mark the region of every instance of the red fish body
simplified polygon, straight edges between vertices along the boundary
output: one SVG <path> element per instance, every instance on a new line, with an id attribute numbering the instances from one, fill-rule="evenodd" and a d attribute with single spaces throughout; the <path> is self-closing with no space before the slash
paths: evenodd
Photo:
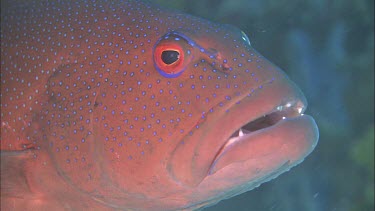
<path id="1" fill-rule="evenodd" d="M 287 77 L 284 73 L 254 50 L 245 34 L 234 27 L 212 23 L 206 20 L 163 9 L 138 1 L 27 1 L 14 3 L 2 1 L 1 22 L 1 210 L 170 210 L 197 209 L 252 189 L 288 170 L 302 161 L 317 146 L 318 132 L 314 119 L 303 113 L 307 105 L 304 95 Z"/>

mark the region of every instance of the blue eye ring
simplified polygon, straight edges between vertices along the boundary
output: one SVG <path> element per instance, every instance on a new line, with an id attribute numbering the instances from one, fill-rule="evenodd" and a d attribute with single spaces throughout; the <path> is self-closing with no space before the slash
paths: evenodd
<path id="1" fill-rule="evenodd" d="M 192 49 L 193 45 L 191 45 L 191 41 L 184 35 L 177 32 L 169 32 L 160 38 L 156 43 L 153 49 L 153 55 L 154 65 L 157 71 L 163 76 L 167 78 L 175 78 L 181 75 L 186 69 L 188 65 L 192 59 Z M 165 61 L 162 54 L 169 51 L 175 52 L 179 55 L 175 58 L 176 60 L 170 63 Z"/>

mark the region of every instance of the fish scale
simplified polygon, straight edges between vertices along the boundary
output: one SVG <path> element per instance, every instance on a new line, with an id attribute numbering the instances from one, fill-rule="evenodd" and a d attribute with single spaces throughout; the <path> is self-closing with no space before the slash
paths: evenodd
<path id="1" fill-rule="evenodd" d="M 225 164 L 215 161 L 230 135 L 242 125 L 288 101 L 304 100 L 303 96 L 284 74 L 253 49 L 244 33 L 232 26 L 218 24 L 188 15 L 159 8 L 141 1 L 26 1 L 16 5 L 9 1 L 2 5 L 1 20 L 1 141 L 2 159 L 6 161 L 2 169 L 9 168 L 6 152 L 17 152 L 23 155 L 17 162 L 21 162 L 30 185 L 18 191 L 37 194 L 40 201 L 28 200 L 13 208 L 21 210 L 25 204 L 30 208 L 39 208 L 100 209 L 170 210 L 205 206 L 237 193 L 234 188 L 243 186 L 223 173 L 216 173 L 220 179 L 209 179 L 208 174 L 209 170 Z M 183 66 L 167 71 L 169 67 L 159 66 L 159 57 L 154 56 L 158 48 L 170 44 L 181 46 L 180 58 Z M 291 159 L 288 153 L 280 153 L 278 166 L 270 166 L 264 175 L 256 176 L 268 181 L 269 175 L 276 175 L 294 166 L 294 162 L 284 168 L 284 159 Z M 2 208 L 10 208 L 19 202 L 19 198 L 12 198 L 15 193 L 6 190 L 2 184 L 2 193 L 12 196 L 2 200 Z M 304 123 L 305 128 L 297 130 L 307 134 L 305 140 L 316 140 L 317 133 L 311 123 Z M 302 141 L 296 161 L 300 162 L 313 148 Z M 250 176 L 237 176 L 252 189 L 259 184 L 259 178 L 252 185 Z M 12 180 L 2 174 L 2 181 L 13 185 Z M 228 122 L 233 122 L 234 128 L 224 130 Z M 228 182 L 220 184 L 226 177 Z"/>

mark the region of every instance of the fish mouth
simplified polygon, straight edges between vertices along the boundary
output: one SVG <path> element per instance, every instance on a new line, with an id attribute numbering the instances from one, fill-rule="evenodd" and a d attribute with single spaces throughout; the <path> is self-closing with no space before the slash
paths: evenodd
<path id="1" fill-rule="evenodd" d="M 269 80 L 262 84 L 262 88 L 250 89 L 250 93 L 244 93 L 223 106 L 215 108 L 216 115 L 207 115 L 204 122 L 190 134 L 182 139 L 171 154 L 167 168 L 173 179 L 184 185 L 192 187 L 196 186 L 204 180 L 232 177 L 226 169 L 231 169 L 237 172 L 234 180 L 241 181 L 237 178 L 242 178 L 246 181 L 251 181 L 255 178 L 264 178 L 268 175 L 274 175 L 277 170 L 286 163 L 289 168 L 301 162 L 316 146 L 319 134 L 314 118 L 304 114 L 307 104 L 305 97 L 296 85 L 282 74 L 277 80 Z M 261 172 L 251 176 L 247 172 L 257 171 L 261 168 Z M 240 166 L 244 164 L 247 168 L 233 169 L 233 166 Z"/>
<path id="2" fill-rule="evenodd" d="M 251 140 L 254 136 L 258 136 L 262 134 L 270 132 L 275 128 L 276 128 L 280 125 L 282 125 L 289 121 L 301 122 L 302 125 L 304 121 L 308 121 L 312 119 L 310 116 L 303 114 L 306 109 L 306 103 L 304 98 L 300 99 L 297 99 L 277 106 L 269 112 L 265 113 L 257 118 L 253 118 L 243 124 L 239 127 L 235 127 L 235 131 L 227 138 L 224 138 L 227 140 L 222 146 L 215 156 L 209 171 L 208 175 L 211 175 L 222 168 L 232 163 L 228 161 L 223 163 L 219 163 L 223 156 L 227 156 L 228 151 L 232 150 L 233 146 L 237 145 L 241 145 L 241 142 L 245 142 Z M 242 161 L 238 158 L 237 158 L 236 162 Z M 314 141 L 314 146 L 316 143 Z"/>
<path id="3" fill-rule="evenodd" d="M 237 141 L 241 137 L 249 134 L 253 132 L 267 128 L 272 126 L 276 124 L 280 121 L 284 119 L 289 118 L 305 115 L 302 113 L 306 108 L 300 100 L 299 102 L 295 103 L 290 102 L 285 105 L 281 105 L 276 107 L 276 109 L 256 119 L 250 121 L 242 126 L 231 135 L 226 143 L 223 147 L 224 148 L 229 145 Z"/>

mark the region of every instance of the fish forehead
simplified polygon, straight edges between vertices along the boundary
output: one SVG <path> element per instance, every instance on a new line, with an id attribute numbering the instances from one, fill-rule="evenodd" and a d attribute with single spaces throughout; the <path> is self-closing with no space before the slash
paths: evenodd
<path id="1" fill-rule="evenodd" d="M 48 2 L 28 2 L 27 7 L 22 5 L 2 14 L 2 66 L 1 70 L 2 82 L 2 117 L 16 132 L 15 138 L 18 142 L 12 144 L 31 142 L 39 151 L 47 150 L 59 170 L 74 184 L 79 184 L 79 188 L 88 192 L 100 189 L 104 171 L 109 182 L 115 182 L 123 187 L 130 187 L 135 180 L 141 180 L 164 166 L 169 154 L 182 139 L 199 129 L 199 125 L 205 123 L 208 115 L 220 114 L 217 110 L 226 105 L 235 103 L 245 95 L 259 88 L 273 77 L 262 67 L 262 59 L 243 41 L 240 33 L 224 26 L 211 23 L 205 20 L 178 13 L 168 13 L 139 1 L 116 1 L 106 2 L 64 1 Z M 218 71 L 216 61 L 199 52 L 179 78 L 165 78 L 156 71 L 153 61 L 153 48 L 159 38 L 170 31 L 176 31 L 187 36 L 196 44 L 206 49 L 215 49 L 226 60 L 232 69 L 227 72 Z M 5 137 L 11 137 L 14 133 L 10 129 L 5 132 Z"/>

